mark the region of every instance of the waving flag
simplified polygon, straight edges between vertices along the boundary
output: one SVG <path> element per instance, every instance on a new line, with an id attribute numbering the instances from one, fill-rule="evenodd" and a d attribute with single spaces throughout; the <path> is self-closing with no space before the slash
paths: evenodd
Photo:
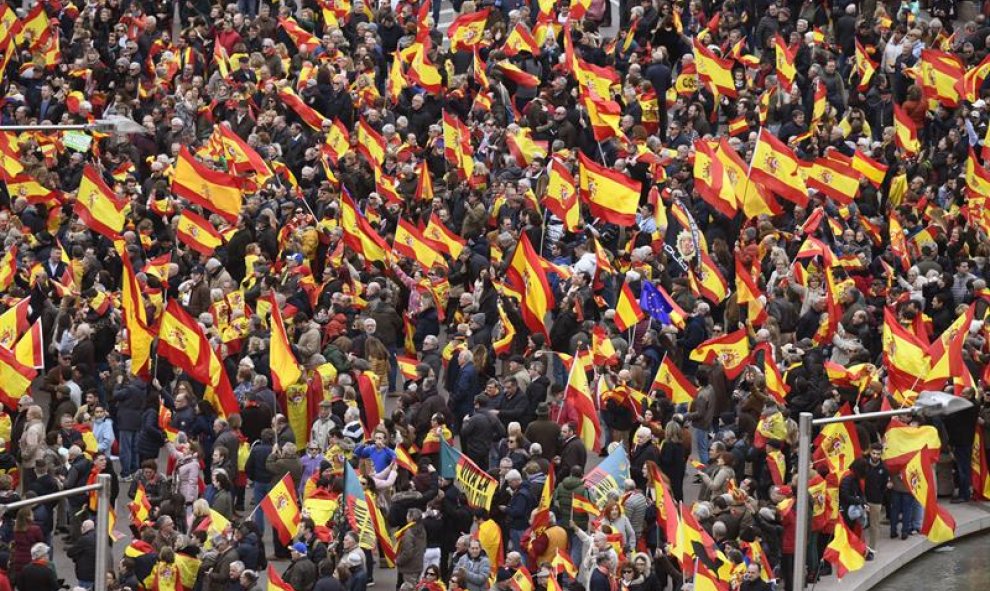
<path id="1" fill-rule="evenodd" d="M 242 191 L 244 180 L 223 172 L 211 169 L 196 160 L 186 146 L 182 146 L 176 162 L 172 179 L 172 191 L 178 196 L 218 214 L 231 223 L 235 222 L 241 211 L 243 200 Z"/>
<path id="2" fill-rule="evenodd" d="M 176 231 L 178 240 L 193 250 L 205 256 L 212 256 L 215 250 L 222 244 L 223 240 L 220 234 L 208 220 L 188 209 L 183 209 L 179 216 Z"/>
<path id="3" fill-rule="evenodd" d="M 599 414 L 592 396 L 585 371 L 580 363 L 572 363 L 564 395 L 564 404 L 569 409 L 573 409 L 579 418 L 576 427 L 576 433 L 589 451 L 597 451 L 601 435 L 601 427 L 599 421 Z"/>
<path id="4" fill-rule="evenodd" d="M 615 310 L 615 315 L 614 320 L 617 328 L 621 331 L 625 331 L 633 327 L 641 321 L 645 316 L 644 312 L 634 296 L 627 280 L 621 288 Z"/>
<path id="5" fill-rule="evenodd" d="M 371 225 L 366 218 L 357 208 L 353 200 L 345 189 L 341 194 L 340 203 L 340 226 L 343 232 L 343 240 L 346 245 L 363 256 L 368 262 L 385 262 L 391 249 Z"/>
<path id="6" fill-rule="evenodd" d="M 436 212 L 432 212 L 429 221 L 422 235 L 438 250 L 447 254 L 452 258 L 457 258 L 467 243 L 463 238 L 449 230 L 440 219 Z"/>
<path id="7" fill-rule="evenodd" d="M 269 563 L 267 568 L 268 584 L 266 591 L 295 591 L 294 587 L 283 580 L 281 576 L 277 572 L 273 564 Z"/>
<path id="8" fill-rule="evenodd" d="M 805 207 L 808 202 L 807 188 L 802 177 L 799 173 L 800 165 L 793 151 L 781 141 L 768 132 L 766 128 L 762 128 L 758 138 L 750 168 L 750 178 L 779 195 L 800 206 Z"/>
<path id="9" fill-rule="evenodd" d="M 465 494 L 465 498 L 471 507 L 489 509 L 494 495 L 498 488 L 498 481 L 476 465 L 472 460 L 450 445 L 445 440 L 441 440 L 440 449 L 440 476 L 445 479 L 455 481 L 461 490 Z"/>
<path id="10" fill-rule="evenodd" d="M 125 204 L 120 202 L 112 190 L 106 184 L 97 170 L 90 165 L 86 165 L 77 193 L 76 202 L 73 211 L 87 227 L 112 240 L 117 239 L 123 230 L 126 220 L 125 211 Z"/>
<path id="11" fill-rule="evenodd" d="M 623 447 L 619 446 L 604 460 L 584 476 L 584 483 L 587 488 L 591 502 L 596 506 L 603 506 L 607 500 L 610 492 L 621 493 L 626 479 L 630 478 L 630 461 L 628 455 Z"/>
<path id="12" fill-rule="evenodd" d="M 717 154 L 717 143 L 699 139 L 694 142 L 695 152 L 694 171 L 695 187 L 702 199 L 714 209 L 730 219 L 735 217 L 738 207 L 736 194 L 720 158 Z M 731 186 L 724 187 L 724 183 Z"/>
<path id="13" fill-rule="evenodd" d="M 745 329 L 738 330 L 703 342 L 691 352 L 689 358 L 700 363 L 713 363 L 716 359 L 722 364 L 729 379 L 735 379 L 746 365 L 750 352 L 748 336 Z"/>
<path id="14" fill-rule="evenodd" d="M 923 379 L 928 374 L 930 367 L 930 361 L 928 355 L 928 347 L 915 335 L 907 331 L 899 322 L 893 311 L 888 306 L 884 312 L 884 323 L 882 337 L 885 364 L 919 380 Z"/>
<path id="15" fill-rule="evenodd" d="M 451 39 L 451 51 L 471 51 L 483 42 L 486 24 L 491 8 L 486 8 L 480 11 L 462 14 L 451 23 L 447 31 L 447 36 Z"/>
<path id="16" fill-rule="evenodd" d="M 700 43 L 698 39 L 694 37 L 693 46 L 696 66 L 699 78 L 709 89 L 712 93 L 733 98 L 737 96 L 732 70 L 732 60 L 718 57 L 709 49 Z"/>
<path id="17" fill-rule="evenodd" d="M 278 97 L 295 112 L 304 123 L 312 129 L 318 131 L 322 131 L 322 125 L 325 120 L 324 116 L 316 110 L 306 104 L 304 100 L 290 87 L 286 86 L 278 90 Z"/>
<path id="18" fill-rule="evenodd" d="M 271 522 L 274 529 L 278 534 L 280 543 L 287 546 L 296 535 L 301 517 L 296 492 L 296 487 L 290 474 L 286 473 L 270 490 L 260 503 L 260 508 Z"/>
<path id="19" fill-rule="evenodd" d="M 921 148 L 916 124 L 907 114 L 900 105 L 894 104 L 894 116 L 895 138 L 897 146 L 906 152 L 909 157 L 917 154 Z"/>
<path id="20" fill-rule="evenodd" d="M 837 577 L 840 581 L 847 573 L 859 570 L 865 565 L 865 556 L 867 549 L 866 544 L 850 530 L 843 519 L 839 519 L 836 523 L 833 538 L 824 551 L 823 559 L 831 563 L 836 570 Z"/>
<path id="21" fill-rule="evenodd" d="M 147 313 L 130 257 L 124 249 L 124 241 L 115 241 L 115 247 L 122 262 L 121 295 L 121 308 L 124 324 L 127 330 L 127 340 L 131 361 L 131 375 L 139 375 L 149 373 L 153 335 L 148 322 Z"/>
<path id="22" fill-rule="evenodd" d="M 44 368 L 44 346 L 41 319 L 41 317 L 32 324 L 30 329 L 21 336 L 14 347 L 13 352 L 16 359 L 26 367 L 32 367 L 37 370 Z"/>
<path id="23" fill-rule="evenodd" d="M 635 225 L 640 193 L 640 183 L 620 172 L 596 163 L 579 151 L 578 155 L 579 167 L 579 186 L 582 199 L 588 204 L 593 216 L 600 218 L 604 221 L 622 226 Z"/>
<path id="24" fill-rule="evenodd" d="M 586 497 L 576 493 L 572 494 L 572 510 L 576 513 L 581 513 L 594 516 L 596 517 L 600 515 L 600 510 L 597 505 Z"/>
<path id="25" fill-rule="evenodd" d="M 782 87 L 789 91 L 794 82 L 796 75 L 796 69 L 795 64 L 796 52 L 789 49 L 785 40 L 778 32 L 774 37 L 775 61 L 777 78 L 781 83 Z"/>
<path id="26" fill-rule="evenodd" d="M 274 294 L 270 294 L 271 314 L 271 335 L 269 351 L 269 362 L 272 380 L 272 388 L 277 392 L 285 392 L 289 386 L 298 382 L 302 375 L 299 364 L 294 355 L 290 346 L 278 303 L 274 298 Z"/>
<path id="27" fill-rule="evenodd" d="M 889 424 L 885 437 L 885 444 L 882 456 L 883 460 L 892 471 L 897 471 L 904 467 L 916 454 L 925 450 L 941 450 L 941 441 L 937 430 L 934 426 L 928 425 L 914 427 L 907 425 L 894 418 Z"/>
<path id="28" fill-rule="evenodd" d="M 697 395 L 698 387 L 690 381 L 669 357 L 669 355 L 665 355 L 658 368 L 650 390 L 660 390 L 675 404 L 683 404 L 692 402 Z"/>
<path id="29" fill-rule="evenodd" d="M 160 325 L 157 352 L 174 366 L 181 369 L 195 380 L 204 383 L 210 383 L 209 358 L 206 351 L 208 344 L 201 328 L 194 318 L 172 298 L 167 303 Z"/>
<path id="30" fill-rule="evenodd" d="M 905 467 L 901 475 L 906 486 L 918 502 L 923 505 L 923 517 L 921 533 L 927 536 L 930 541 L 937 544 L 943 543 L 953 539 L 956 524 L 953 517 L 937 503 L 937 492 L 933 466 L 938 463 L 939 450 L 927 449 L 916 453 Z"/>
<path id="31" fill-rule="evenodd" d="M 521 296 L 520 306 L 523 318 L 530 330 L 547 335 L 548 331 L 545 321 L 548 312 L 553 308 L 555 300 L 547 278 L 543 259 L 537 254 L 525 233 L 515 249 L 506 272 L 507 283 Z"/>
<path id="32" fill-rule="evenodd" d="M 723 301 L 728 295 L 728 286 L 726 281 L 717 266 L 705 250 L 698 250 L 700 264 L 697 271 L 693 268 L 689 268 L 689 280 L 693 291 L 717 305 Z"/>

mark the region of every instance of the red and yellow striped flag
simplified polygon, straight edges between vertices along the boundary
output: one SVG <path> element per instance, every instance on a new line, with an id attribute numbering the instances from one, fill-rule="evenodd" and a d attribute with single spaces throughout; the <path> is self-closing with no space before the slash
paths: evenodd
<path id="1" fill-rule="evenodd" d="M 289 386 L 298 382 L 302 376 L 302 372 L 289 344 L 288 338 L 279 307 L 273 292 L 270 296 L 271 312 L 271 335 L 269 353 L 269 362 L 272 380 L 272 388 L 277 392 L 285 392 Z"/>
<path id="2" fill-rule="evenodd" d="M 126 220 L 125 211 L 125 204 L 118 201 L 116 195 L 107 185 L 94 167 L 88 165 L 84 168 L 82 180 L 78 188 L 74 212 L 88 227 L 111 240 L 117 239 L 123 230 Z"/>
<path id="3" fill-rule="evenodd" d="M 245 185 L 244 179 L 219 171 L 210 169 L 196 160 L 184 145 L 178 156 L 172 179 L 172 191 L 177 195 L 220 215 L 230 222 L 235 222 L 241 211 L 243 201 L 242 190 Z"/>
<path id="4" fill-rule="evenodd" d="M 296 494 L 296 487 L 291 475 L 287 473 L 276 483 L 262 500 L 259 506 L 265 515 L 271 522 L 273 527 L 278 534 L 280 543 L 287 546 L 296 534 L 301 517 Z"/>
<path id="5" fill-rule="evenodd" d="M 841 580 L 847 573 L 859 570 L 865 565 L 865 556 L 867 549 L 865 543 L 852 532 L 845 523 L 844 519 L 839 518 L 835 525 L 834 537 L 825 550 L 822 558 L 831 563 L 836 570 L 837 579 Z"/>
<path id="6" fill-rule="evenodd" d="M 208 220 L 188 209 L 184 209 L 177 220 L 176 235 L 179 240 L 193 250 L 205 256 L 212 256 L 214 252 L 223 242 L 221 235 Z"/>

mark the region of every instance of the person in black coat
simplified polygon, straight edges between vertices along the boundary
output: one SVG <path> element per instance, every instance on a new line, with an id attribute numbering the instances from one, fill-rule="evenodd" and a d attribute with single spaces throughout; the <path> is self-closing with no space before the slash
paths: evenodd
<path id="1" fill-rule="evenodd" d="M 636 432 L 634 437 L 633 446 L 630 455 L 630 475 L 635 482 L 637 487 L 646 491 L 647 479 L 644 469 L 648 461 L 660 465 L 660 449 L 654 444 L 652 431 L 647 427 L 640 427 Z"/>
<path id="2" fill-rule="evenodd" d="M 114 409 L 114 422 L 119 431 L 121 471 L 124 476 L 131 476 L 139 469 L 140 461 L 137 446 L 137 437 L 141 427 L 142 412 L 145 404 L 145 394 L 147 390 L 147 383 L 140 378 L 136 377 L 130 381 L 116 389 L 112 397 L 112 402 Z"/>
<path id="3" fill-rule="evenodd" d="M 596 559 L 596 569 L 592 572 L 589 584 L 588 591 L 611 591 L 612 588 L 609 574 L 611 557 L 606 553 L 600 553 Z"/>
<path id="4" fill-rule="evenodd" d="M 49 564 L 47 558 L 50 546 L 40 542 L 33 545 L 31 549 L 32 561 L 23 568 L 14 581 L 16 589 L 36 591 L 58 591 L 60 586 L 54 570 Z"/>
<path id="5" fill-rule="evenodd" d="M 513 376 L 503 378 L 504 397 L 501 406 L 498 411 L 498 417 L 506 428 L 512 422 L 518 422 L 522 424 L 528 423 L 529 407 L 529 401 L 524 391 L 520 389 L 518 379 Z"/>
<path id="6" fill-rule="evenodd" d="M 839 496 L 840 512 L 847 526 L 851 528 L 859 523 L 858 519 L 850 516 L 850 508 L 857 507 L 864 511 L 867 503 L 862 483 L 866 478 L 868 470 L 867 461 L 863 458 L 858 458 L 851 463 L 849 473 L 840 481 L 839 490 Z"/>
<path id="7" fill-rule="evenodd" d="M 480 394 L 475 397 L 475 412 L 464 423 L 461 430 L 461 439 L 464 453 L 482 469 L 489 466 L 489 450 L 494 442 L 501 439 L 505 434 L 505 430 L 498 418 L 486 410 L 487 398 L 484 394 Z"/>
<path id="8" fill-rule="evenodd" d="M 571 467 L 578 466 L 583 469 L 587 462 L 587 450 L 582 440 L 576 434 L 576 427 L 573 423 L 569 422 L 561 427 L 561 438 L 562 442 L 558 457 L 555 461 L 556 465 L 556 475 L 559 482 L 570 474 Z"/>
<path id="9" fill-rule="evenodd" d="M 971 497 L 971 458 L 976 429 L 978 428 L 979 408 L 973 404 L 967 408 L 946 416 L 942 421 L 948 435 L 947 442 L 951 447 L 955 462 L 956 472 L 957 495 L 952 499 L 953 503 L 968 502 Z M 973 388 L 965 388 L 960 395 L 973 403 L 974 393 Z"/>
<path id="10" fill-rule="evenodd" d="M 146 393 L 145 406 L 141 416 L 141 429 L 137 438 L 138 458 L 143 461 L 157 458 L 162 447 L 165 443 L 165 437 L 158 420 L 160 403 L 159 394 L 155 389 Z"/>
<path id="11" fill-rule="evenodd" d="M 85 520 L 80 527 L 81 535 L 65 553 L 73 560 L 75 567 L 75 574 L 79 586 L 90 588 L 94 584 L 96 575 L 96 534 L 93 520 Z"/>

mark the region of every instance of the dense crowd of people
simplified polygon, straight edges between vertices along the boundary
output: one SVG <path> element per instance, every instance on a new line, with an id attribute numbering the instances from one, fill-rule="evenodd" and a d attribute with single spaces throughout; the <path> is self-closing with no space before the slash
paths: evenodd
<path id="1" fill-rule="evenodd" d="M 907 466 L 889 462 L 888 428 L 936 429 L 931 451 L 939 494 L 961 504 L 990 494 L 986 467 L 990 221 L 986 216 L 990 5 L 939 0 L 619 0 L 456 0 L 452 20 L 443 1 L 8 0 L 0 5 L 2 95 L 0 144 L 0 291 L 0 400 L 0 504 L 112 479 L 113 545 L 126 547 L 122 560 L 96 565 L 96 495 L 83 494 L 6 512 L 0 523 L 0 589 L 54 591 L 63 584 L 135 591 L 258 591 L 264 583 L 298 591 L 364 591 L 391 568 L 399 591 L 662 591 L 709 575 L 740 591 L 792 589 L 796 531 L 797 417 L 909 407 L 921 389 L 945 389 L 974 403 L 949 417 L 857 422 L 839 442 L 816 440 L 806 581 L 833 575 L 835 540 L 862 539 L 864 561 L 931 527 L 934 505 L 921 502 Z M 300 515 L 287 537 L 264 504 L 286 482 Z M 462 474 L 472 466 L 491 475 L 491 492 L 480 504 Z M 605 458 L 628 458 L 603 489 L 595 467 Z M 99 120 L 128 117 L 144 130 L 108 131 Z M 53 567 L 57 542 L 74 565 L 74 573 Z M 675 538 L 697 526 L 696 545 Z M 82 125 L 71 132 L 31 126 Z"/>

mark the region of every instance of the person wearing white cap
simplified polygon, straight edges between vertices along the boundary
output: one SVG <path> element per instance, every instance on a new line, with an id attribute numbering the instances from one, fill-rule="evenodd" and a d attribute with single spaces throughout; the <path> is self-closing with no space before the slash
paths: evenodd
<path id="1" fill-rule="evenodd" d="M 30 589 L 34 591 L 57 591 L 60 586 L 54 570 L 48 563 L 50 547 L 41 541 L 33 545 L 30 550 L 31 560 L 17 575 L 14 582 L 17 589 Z"/>

